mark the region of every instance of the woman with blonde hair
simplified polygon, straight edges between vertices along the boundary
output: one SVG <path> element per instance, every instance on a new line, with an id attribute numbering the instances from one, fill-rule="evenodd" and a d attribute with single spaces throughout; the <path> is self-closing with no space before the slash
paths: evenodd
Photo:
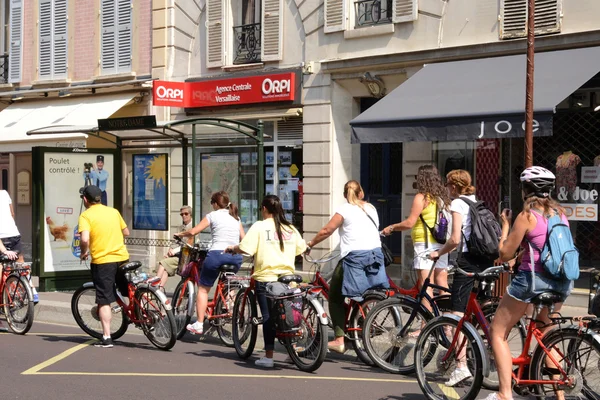
<path id="1" fill-rule="evenodd" d="M 350 180 L 344 186 L 344 196 L 347 202 L 337 208 L 335 214 L 308 244 L 308 252 L 313 247 L 330 236 L 338 229 L 340 237 L 341 259 L 333 273 L 330 284 L 329 299 L 329 310 L 334 328 L 335 339 L 327 345 L 332 352 L 345 353 L 344 335 L 345 323 L 345 310 L 344 305 L 345 297 L 359 297 L 368 289 L 378 287 L 385 288 L 389 286 L 385 271 L 383 254 L 381 250 L 381 241 L 379 235 L 379 221 L 377 212 L 374 206 L 363 200 L 364 192 L 358 181 Z"/>
<path id="2" fill-rule="evenodd" d="M 409 216 L 404 221 L 390 225 L 383 230 L 383 234 L 387 236 L 396 231 L 403 231 L 411 229 L 411 235 L 413 243 L 415 256 L 413 260 L 413 267 L 417 270 L 419 287 L 423 285 L 433 265 L 433 261 L 419 256 L 424 253 L 441 249 L 443 244 L 438 243 L 433 236 L 430 228 L 434 227 L 439 211 L 447 210 L 450 204 L 450 198 L 436 167 L 429 164 L 420 166 L 415 177 L 417 193 L 414 198 Z M 447 277 L 448 261 L 448 255 L 444 255 L 435 263 L 434 276 L 435 284 L 444 287 L 448 287 Z M 428 288 L 428 294 L 433 297 L 433 288 Z M 424 300 L 424 305 L 430 309 L 430 303 Z M 418 331 L 411 334 L 418 335 Z"/>
<path id="3" fill-rule="evenodd" d="M 430 259 L 436 259 L 448 253 L 459 247 L 457 263 L 460 268 L 468 272 L 478 272 L 493 265 L 492 261 L 469 254 L 467 242 L 471 235 L 472 223 L 469 212 L 469 203 L 477 201 L 475 195 L 475 188 L 472 184 L 471 176 L 467 170 L 453 170 L 448 173 L 446 177 L 449 196 L 453 199 L 450 206 L 452 217 L 452 230 L 449 238 L 441 249 L 430 253 Z M 451 292 L 451 308 L 453 313 L 462 317 L 466 308 L 469 296 L 474 284 L 474 279 L 461 274 L 454 274 Z M 472 376 L 467 366 L 466 357 L 460 357 L 457 361 L 457 368 L 452 373 L 445 385 L 451 387 Z"/>

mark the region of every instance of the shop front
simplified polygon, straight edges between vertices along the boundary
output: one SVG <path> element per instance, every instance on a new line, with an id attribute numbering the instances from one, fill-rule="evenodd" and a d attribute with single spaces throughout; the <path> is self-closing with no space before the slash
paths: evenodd
<path id="1" fill-rule="evenodd" d="M 417 152 L 420 163 L 434 162 L 443 176 L 452 169 L 466 169 L 473 175 L 478 197 L 485 201 L 493 212 L 498 213 L 502 208 L 521 209 L 522 203 L 518 178 L 524 163 L 523 149 L 525 86 L 525 55 L 428 64 L 388 95 L 351 121 L 353 143 L 378 144 L 404 143 L 404 155 Z M 584 48 L 575 50 L 555 51 L 536 54 L 534 109 L 534 164 L 544 166 L 557 174 L 557 189 L 555 196 L 565 208 L 585 265 L 597 265 L 592 250 L 600 237 L 597 220 L 598 188 L 596 174 L 600 151 L 597 142 L 599 113 L 593 113 L 589 106 L 581 111 L 570 108 L 560 109 L 566 101 L 600 71 L 600 48 Z M 409 238 L 406 234 L 403 243 L 404 266 L 408 265 L 413 256 Z M 591 107 L 594 100 L 587 99 Z"/>
<path id="2" fill-rule="evenodd" d="M 302 195 L 303 166 L 302 143 L 301 70 L 293 69 L 253 75 L 247 74 L 229 74 L 225 77 L 191 79 L 185 82 L 154 81 L 153 92 L 153 104 L 157 106 L 176 107 L 184 110 L 174 118 L 212 118 L 239 121 L 256 127 L 261 120 L 264 133 L 264 144 L 258 148 L 252 140 L 241 140 L 230 137 L 230 133 L 213 125 L 199 125 L 194 134 L 202 137 L 202 141 L 190 141 L 189 145 L 193 149 L 190 163 L 193 186 L 192 204 L 195 223 L 210 211 L 210 194 L 220 190 L 227 190 L 233 203 L 238 205 L 243 225 L 247 229 L 258 219 L 261 194 L 276 194 L 281 198 L 286 217 L 301 230 L 303 218 Z M 258 167 L 259 151 L 264 161 L 264 167 L 259 174 Z"/>

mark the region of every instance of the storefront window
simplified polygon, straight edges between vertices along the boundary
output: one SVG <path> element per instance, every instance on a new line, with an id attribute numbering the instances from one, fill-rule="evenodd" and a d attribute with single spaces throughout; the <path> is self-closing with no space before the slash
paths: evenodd
<path id="1" fill-rule="evenodd" d="M 437 162 L 438 169 L 443 178 L 451 171 L 457 169 L 463 169 L 468 171 L 474 176 L 474 150 L 477 142 L 472 141 L 468 142 L 464 142 L 438 142 L 434 143 L 434 158 Z"/>

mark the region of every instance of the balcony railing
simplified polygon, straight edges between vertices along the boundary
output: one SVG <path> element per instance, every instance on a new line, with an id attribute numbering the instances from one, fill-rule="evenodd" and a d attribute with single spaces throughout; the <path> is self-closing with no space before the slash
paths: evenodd
<path id="1" fill-rule="evenodd" d="M 261 61 L 260 57 L 261 55 L 261 24 L 258 23 L 243 25 L 234 27 L 235 49 L 235 58 L 232 64 L 244 64 L 257 63 Z"/>
<path id="2" fill-rule="evenodd" d="M 355 2 L 356 27 L 370 26 L 380 24 L 391 23 L 392 19 L 392 0 L 365 0 Z"/>
<path id="3" fill-rule="evenodd" d="M 8 83 L 9 73 L 9 58 L 8 54 L 3 54 L 5 55 L 0 55 L 0 83 Z"/>

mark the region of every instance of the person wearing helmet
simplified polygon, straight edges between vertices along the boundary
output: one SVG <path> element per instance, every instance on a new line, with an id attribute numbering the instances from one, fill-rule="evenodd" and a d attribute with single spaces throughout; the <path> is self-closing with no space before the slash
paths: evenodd
<path id="1" fill-rule="evenodd" d="M 540 259 L 539 251 L 533 249 L 528 243 L 533 243 L 539 250 L 545 245 L 547 231 L 547 218 L 558 213 L 563 223 L 568 225 L 568 220 L 560 204 L 552 198 L 551 194 L 554 189 L 556 179 L 554 174 L 545 168 L 534 166 L 526 169 L 521 173 L 520 178 L 524 203 L 523 210 L 518 215 L 511 230 L 512 210 L 504 209 L 500 216 L 502 228 L 502 233 L 499 245 L 500 257 L 504 262 L 514 258 L 517 251 L 522 247 L 521 262 L 517 272 L 502 299 L 494 316 L 491 328 L 491 342 L 499 379 L 499 392 L 489 394 L 486 400 L 512 400 L 512 355 L 506 338 L 511 329 L 525 313 L 529 303 L 536 295 L 550 290 L 565 293 L 565 299 L 572 289 L 572 281 L 556 281 L 546 275 Z M 549 325 L 548 311 L 545 307 L 536 319 Z M 561 311 L 562 302 L 555 305 L 555 312 Z M 557 392 L 557 398 L 562 399 L 563 394 Z"/>

